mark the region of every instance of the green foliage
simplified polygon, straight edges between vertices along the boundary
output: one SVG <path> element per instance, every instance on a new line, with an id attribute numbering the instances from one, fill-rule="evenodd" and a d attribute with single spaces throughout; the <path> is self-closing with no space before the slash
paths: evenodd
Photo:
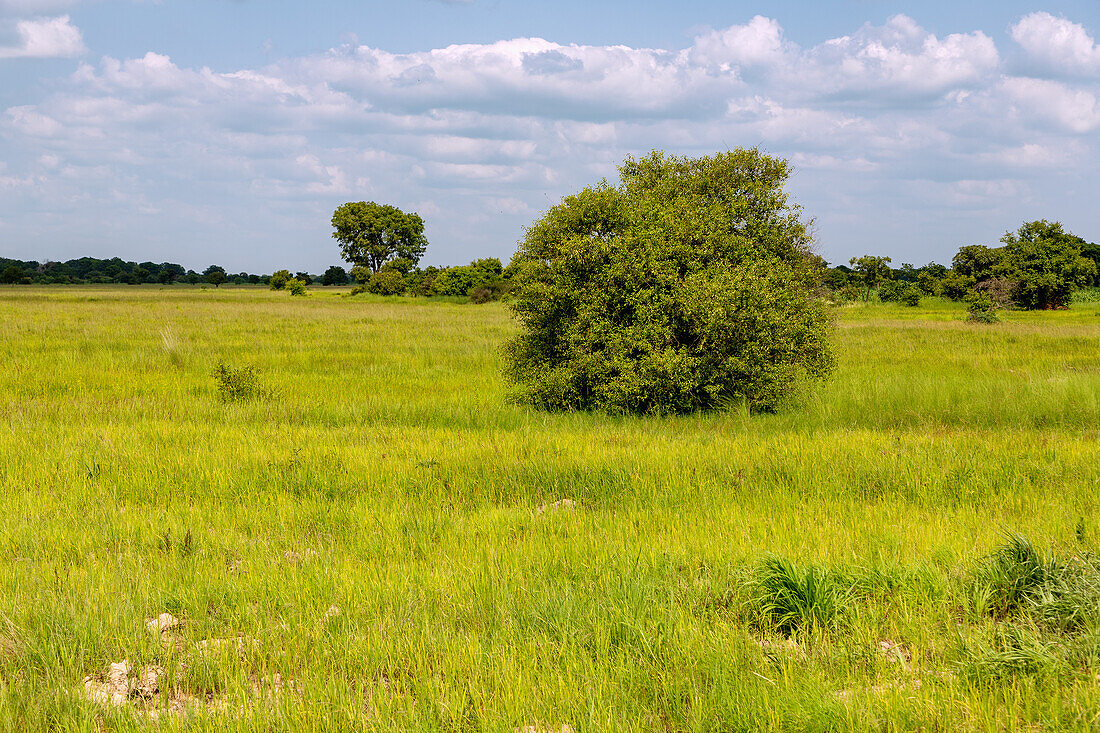
<path id="1" fill-rule="evenodd" d="M 1016 232 L 1008 232 L 1004 235 L 1003 260 L 995 268 L 996 274 L 1016 282 L 1011 295 L 1018 306 L 1028 309 L 1044 309 L 1068 307 L 1075 289 L 1089 285 L 1097 274 L 1097 265 L 1091 260 L 1082 256 L 1083 240 L 1064 231 L 1060 223 L 1041 220 L 1024 223 Z"/>
<path id="2" fill-rule="evenodd" d="M 861 284 L 864 289 L 864 299 L 869 300 L 872 289 L 881 282 L 891 278 L 892 271 L 889 265 L 892 258 L 867 255 L 856 258 L 851 258 L 849 262 L 853 270 L 852 279 Z"/>
<path id="3" fill-rule="evenodd" d="M 899 297 L 901 302 L 910 307 L 919 307 L 922 296 L 922 291 L 918 286 L 910 285 L 902 290 Z"/>
<path id="4" fill-rule="evenodd" d="M 954 270 L 952 270 L 939 281 L 939 290 L 941 295 L 951 300 L 963 300 L 972 289 L 976 281 L 972 276 L 962 274 Z"/>
<path id="5" fill-rule="evenodd" d="M 431 281 L 430 288 L 431 294 L 449 296 L 469 296 L 476 289 L 487 290 L 490 300 L 499 298 L 506 290 L 506 284 L 503 277 L 503 266 L 498 258 L 485 258 L 474 261 L 468 265 L 446 268 L 435 274 Z"/>
<path id="6" fill-rule="evenodd" d="M 291 296 L 303 296 L 307 295 L 307 286 L 306 282 L 296 277 L 286 281 L 286 288 Z"/>
<path id="7" fill-rule="evenodd" d="M 836 580 L 828 570 L 809 565 L 802 569 L 785 559 L 770 554 L 755 570 L 749 582 L 749 608 L 760 615 L 765 624 L 788 636 L 802 629 L 825 629 L 835 626 L 848 596 L 841 590 Z"/>
<path id="8" fill-rule="evenodd" d="M 0 283 L 5 284 L 15 284 L 21 282 L 24 277 L 23 269 L 15 265 L 9 265 L 0 272 Z"/>
<path id="9" fill-rule="evenodd" d="M 228 280 L 225 269 L 217 265 L 211 265 L 204 270 L 203 274 L 206 282 L 215 285 L 216 288 Z M 140 278 L 136 281 L 140 282 Z"/>
<path id="10" fill-rule="evenodd" d="M 415 213 L 406 213 L 391 205 L 383 205 L 372 202 L 350 202 L 337 207 L 330 221 L 335 230 L 333 236 L 339 243 L 343 259 L 358 266 L 370 268 L 372 272 L 378 272 L 384 264 L 397 258 L 405 259 L 414 264 L 423 256 L 427 246 L 427 241 L 424 235 L 424 221 Z"/>
<path id="11" fill-rule="evenodd" d="M 245 366 L 238 369 L 219 362 L 213 373 L 219 399 L 225 403 L 237 403 L 267 398 L 271 395 L 268 390 L 262 386 L 257 372 L 253 366 Z"/>
<path id="12" fill-rule="evenodd" d="M 988 292 L 983 290 L 969 290 L 964 298 L 968 305 L 967 320 L 972 322 L 991 324 L 1001 322 L 996 310 L 996 305 Z"/>
<path id="13" fill-rule="evenodd" d="M 272 274 L 269 280 L 269 288 L 272 290 L 280 290 L 284 289 L 292 278 L 290 272 L 284 268 Z"/>
<path id="14" fill-rule="evenodd" d="M 321 280 L 321 285 L 326 286 L 343 285 L 347 284 L 349 280 L 349 276 L 343 267 L 337 266 L 331 266 L 324 273 Z"/>
<path id="15" fill-rule="evenodd" d="M 968 245 L 960 248 L 953 259 L 953 271 L 966 278 L 970 278 L 971 283 L 994 277 L 1004 260 L 1004 253 L 999 249 L 992 248 L 982 245 Z"/>
<path id="16" fill-rule="evenodd" d="M 369 281 L 374 272 L 371 268 L 362 266 L 356 266 L 351 269 L 350 274 L 353 279 L 359 284 L 364 285 Z"/>
<path id="17" fill-rule="evenodd" d="M 896 302 L 901 300 L 902 293 L 905 289 L 905 285 L 898 281 L 889 280 L 882 282 L 878 289 L 878 295 L 881 302 Z"/>
<path id="18" fill-rule="evenodd" d="M 833 368 L 829 323 L 823 302 L 815 295 L 821 273 L 810 258 L 811 238 L 783 187 L 790 173 L 788 163 L 753 150 L 739 150 L 695 159 L 667 156 L 657 151 L 642 159 L 629 159 L 620 167 L 621 183 L 617 188 L 604 183 L 566 198 L 530 227 L 513 260 L 513 309 L 523 329 L 507 348 L 507 370 L 520 400 L 548 409 L 596 409 L 617 412 L 683 413 L 742 401 L 755 410 L 772 410 L 804 380 L 823 377 Z"/>
<path id="19" fill-rule="evenodd" d="M 921 268 L 917 276 L 917 284 L 924 293 L 928 295 L 940 295 L 942 292 L 942 280 L 949 272 L 947 268 L 932 262 Z"/>
<path id="20" fill-rule="evenodd" d="M 390 296 L 399 295 L 405 291 L 405 283 L 403 275 L 398 271 L 384 269 L 371 275 L 365 286 L 367 291 L 377 295 Z"/>

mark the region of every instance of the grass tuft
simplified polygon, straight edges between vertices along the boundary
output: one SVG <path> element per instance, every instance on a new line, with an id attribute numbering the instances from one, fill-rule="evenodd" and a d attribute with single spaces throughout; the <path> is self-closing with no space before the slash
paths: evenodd
<path id="1" fill-rule="evenodd" d="M 1096 558 L 1088 554 L 1062 559 L 1054 554 L 1045 557 L 1026 538 L 1013 533 L 1005 543 L 979 564 L 971 590 L 972 607 L 977 614 L 1001 619 L 1017 614 L 1027 614 L 1043 627 L 1067 631 L 1078 631 L 1096 620 L 1100 610 L 1100 564 Z"/>
<path id="2" fill-rule="evenodd" d="M 810 564 L 802 569 L 780 556 L 769 555 L 757 567 L 749 581 L 749 607 L 755 610 L 766 625 L 788 636 L 800 631 L 835 627 L 849 596 L 840 589 L 834 576 L 826 569 Z"/>

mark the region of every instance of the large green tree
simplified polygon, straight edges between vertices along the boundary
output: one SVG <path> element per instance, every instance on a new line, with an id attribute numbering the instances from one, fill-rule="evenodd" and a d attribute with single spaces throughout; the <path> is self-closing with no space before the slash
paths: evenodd
<path id="1" fill-rule="evenodd" d="M 1006 233 L 1002 239 L 1003 260 L 995 267 L 995 274 L 1013 281 L 1012 298 L 1018 306 L 1030 309 L 1043 309 L 1065 307 L 1069 305 L 1074 289 L 1091 283 L 1097 272 L 1097 266 L 1092 260 L 1082 256 L 1084 240 L 1065 231 L 1060 223 L 1038 220 L 1022 224 L 1017 231 Z"/>
<path id="2" fill-rule="evenodd" d="M 605 182 L 568 197 L 529 228 L 512 262 L 512 307 L 521 324 L 521 332 L 508 346 L 507 370 L 520 399 L 548 409 L 600 409 L 614 412 L 679 413 L 743 402 L 756 410 L 772 410 L 806 377 L 822 377 L 833 367 L 828 314 L 815 293 L 821 273 L 800 208 L 791 203 L 783 187 L 791 172 L 788 163 L 750 148 L 698 158 L 677 157 L 655 152 L 640 159 L 628 158 L 620 168 L 621 183 L 615 187 Z"/>
<path id="3" fill-rule="evenodd" d="M 367 202 L 348 202 L 335 209 L 331 222 L 334 229 L 333 237 L 339 242 L 341 254 L 345 260 L 356 266 L 369 268 L 373 272 L 378 272 L 386 262 L 398 258 L 409 259 L 415 265 L 423 255 L 427 245 L 422 217 L 415 213 L 406 213 L 393 206 Z"/>

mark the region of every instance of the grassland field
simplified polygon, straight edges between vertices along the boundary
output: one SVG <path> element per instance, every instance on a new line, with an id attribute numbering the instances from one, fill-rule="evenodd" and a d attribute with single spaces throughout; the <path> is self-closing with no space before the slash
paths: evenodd
<path id="1" fill-rule="evenodd" d="M 517 329 L 505 305 L 355 297 L 316 287 L 306 299 L 255 288 L 31 287 L 0 288 L 0 731 L 230 730 L 595 731 L 1100 730 L 1100 623 L 1093 607 L 1073 630 L 1054 629 L 1027 612 L 984 613 L 973 587 L 983 560 L 1018 532 L 1049 557 L 1090 558 L 1100 541 L 1100 302 L 1082 302 L 1065 312 L 1008 312 L 1000 325 L 968 324 L 962 306 L 929 298 L 920 308 L 863 303 L 836 308 L 839 368 L 833 378 L 774 415 L 750 415 L 739 409 L 690 417 L 645 418 L 544 413 L 508 402 L 499 346 Z M 759 611 L 752 579 L 770 555 L 825 572 L 839 594 L 834 622 L 781 631 Z M 105 704 L 87 694 L 124 658 L 132 670 L 163 669 L 158 693 Z M 223 404 L 211 374 L 218 364 L 254 367 L 267 396 Z M 169 612 L 183 624 L 154 634 L 145 620 Z"/>

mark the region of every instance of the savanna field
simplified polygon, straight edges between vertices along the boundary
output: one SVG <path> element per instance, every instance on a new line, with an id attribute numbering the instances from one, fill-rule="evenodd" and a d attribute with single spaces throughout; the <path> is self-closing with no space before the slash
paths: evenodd
<path id="1" fill-rule="evenodd" d="M 0 290 L 0 730 L 381 730 L 424 731 L 1087 730 L 1100 728 L 1100 330 L 1100 302 L 1078 302 L 1069 311 L 1009 312 L 998 325 L 967 324 L 964 305 L 929 298 L 918 308 L 872 303 L 836 308 L 837 373 L 776 414 L 752 415 L 737 407 L 703 416 L 652 418 L 541 412 L 508 402 L 499 347 L 517 329 L 505 305 L 346 296 L 326 287 L 303 299 L 256 288 L 25 287 Z M 252 369 L 254 394 L 226 403 L 214 375 L 218 366 Z M 121 668 L 122 699 L 111 698 Z"/>

